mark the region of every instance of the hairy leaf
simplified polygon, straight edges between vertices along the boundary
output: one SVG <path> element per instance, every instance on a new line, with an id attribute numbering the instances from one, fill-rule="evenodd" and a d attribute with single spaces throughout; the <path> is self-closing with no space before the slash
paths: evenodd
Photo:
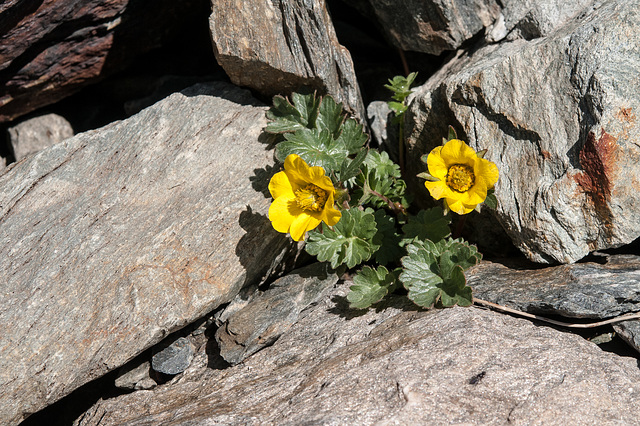
<path id="1" fill-rule="evenodd" d="M 449 226 L 451 222 L 449 216 L 445 216 L 441 207 L 434 207 L 428 210 L 423 210 L 419 212 L 417 216 L 410 217 L 408 223 L 402 227 L 405 239 L 413 239 L 438 241 L 450 235 L 451 232 Z"/>
<path id="2" fill-rule="evenodd" d="M 496 209 L 498 205 L 498 201 L 496 195 L 495 197 L 494 189 L 491 189 L 487 191 L 487 196 L 484 202 L 484 204 L 488 207 L 492 209 Z"/>
<path id="3" fill-rule="evenodd" d="M 370 171 L 373 171 L 375 178 L 382 179 L 389 177 L 399 178 L 401 176 L 400 167 L 391 160 L 386 152 L 379 152 L 374 150 L 370 150 L 365 161 L 365 163 Z"/>
<path id="4" fill-rule="evenodd" d="M 341 165 L 339 174 L 340 176 L 340 181 L 344 182 L 351 179 L 359 174 L 364 161 L 367 155 L 367 149 L 362 149 L 356 156 L 354 159 L 346 158 Z"/>
<path id="5" fill-rule="evenodd" d="M 342 103 L 336 103 L 334 99 L 330 96 L 326 96 L 322 98 L 318 111 L 318 115 L 315 123 L 317 128 L 321 130 L 327 130 L 334 139 L 338 137 L 343 119 L 342 110 Z"/>
<path id="6" fill-rule="evenodd" d="M 368 139 L 368 135 L 363 130 L 363 126 L 354 119 L 350 118 L 343 123 L 341 132 L 337 139 L 338 143 L 342 144 L 349 154 L 354 154 L 360 151 Z"/>
<path id="7" fill-rule="evenodd" d="M 308 121 L 308 116 L 303 114 L 285 98 L 279 95 L 273 98 L 273 106 L 267 111 L 266 116 L 270 121 L 267 125 L 265 130 L 270 133 L 278 134 L 292 132 L 306 128 Z"/>
<path id="8" fill-rule="evenodd" d="M 347 158 L 348 152 L 339 144 L 334 140 L 328 130 L 308 129 L 302 129 L 293 133 L 285 134 L 285 141 L 280 142 L 276 147 L 276 156 L 282 163 L 289 154 L 297 154 L 311 166 L 322 166 L 328 174 L 334 170 L 338 170 L 343 161 Z"/>
<path id="9" fill-rule="evenodd" d="M 387 215 L 384 210 L 376 210 L 375 216 L 377 231 L 373 239 L 374 243 L 380 247 L 375 254 L 375 258 L 376 262 L 382 265 L 397 261 L 405 254 L 405 250 L 400 245 L 401 241 L 401 237 L 396 231 L 396 221 L 394 217 Z"/>
<path id="10" fill-rule="evenodd" d="M 321 261 L 329 261 L 334 269 L 343 264 L 351 268 L 371 258 L 379 247 L 372 241 L 377 231 L 375 218 L 371 210 L 363 211 L 356 208 L 343 210 L 341 219 L 332 229 L 323 226 L 323 233 L 316 231 L 309 231 L 309 240 L 306 246 L 306 250 L 309 254 L 314 255 Z"/>
<path id="11" fill-rule="evenodd" d="M 365 309 L 378 302 L 383 299 L 386 295 L 394 290 L 397 280 L 397 273 L 388 271 L 384 266 L 379 266 L 376 270 L 368 266 L 364 266 L 353 278 L 354 285 L 350 287 L 350 293 L 346 296 L 350 303 L 350 307 L 358 309 Z"/>

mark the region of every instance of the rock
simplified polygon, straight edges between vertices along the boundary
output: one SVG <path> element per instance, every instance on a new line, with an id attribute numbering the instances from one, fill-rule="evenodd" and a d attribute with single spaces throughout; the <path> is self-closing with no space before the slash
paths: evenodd
<path id="1" fill-rule="evenodd" d="M 234 84 L 251 88 L 266 96 L 286 94 L 306 88 L 318 91 L 322 94 L 330 94 L 348 110 L 364 121 L 366 117 L 350 54 L 338 41 L 324 0 L 260 0 L 249 2 L 240 2 L 232 0 L 211 0 L 210 28 L 217 62 L 223 67 Z"/>
<path id="2" fill-rule="evenodd" d="M 47 114 L 26 120 L 8 129 L 9 138 L 16 161 L 18 161 L 33 153 L 37 152 L 47 147 L 71 137 L 74 133 L 70 123 L 62 116 L 55 114 Z"/>
<path id="3" fill-rule="evenodd" d="M 0 6 L 0 114 L 0 122 L 6 122 L 43 106 L 51 104 L 77 91 L 84 86 L 97 81 L 123 68 L 143 53 L 161 45 L 163 41 L 180 35 L 185 25 L 190 25 L 194 15 L 206 9 L 206 1 L 192 0 L 177 3 L 167 0 L 158 2 L 119 0 L 98 0 L 78 1 L 54 0 L 43 2 L 26 2 L 13 0 Z"/>
<path id="4" fill-rule="evenodd" d="M 474 149 L 488 149 L 487 159 L 496 163 L 501 173 L 495 192 L 499 202 L 496 216 L 517 247 L 532 261 L 544 263 L 573 263 L 595 250 L 621 246 L 640 237 L 640 218 L 636 213 L 640 207 L 640 167 L 640 148 L 636 142 L 640 137 L 640 128 L 635 124 L 640 102 L 635 76 L 640 74 L 640 60 L 634 39 L 640 20 L 639 1 L 628 2 L 607 1 L 593 12 L 563 27 L 550 36 L 529 42 L 521 40 L 481 49 L 470 56 L 461 53 L 414 94 L 406 116 L 408 153 L 407 175 L 412 176 L 426 169 L 419 157 L 439 144 L 449 125 L 453 125 L 461 138 L 467 140 Z M 409 180 L 408 185 L 420 193 L 416 198 L 430 199 L 422 183 Z"/>
<path id="5" fill-rule="evenodd" d="M 194 355 L 194 347 L 188 339 L 184 337 L 180 337 L 170 344 L 153 355 L 151 364 L 153 369 L 157 372 L 170 375 L 175 375 L 183 372 L 189 367 Z"/>
<path id="6" fill-rule="evenodd" d="M 4 244 L 0 246 L 3 303 L 0 307 L 0 324 L 11 324 L 0 336 L 0 424 L 14 424 L 64 396 L 85 383 L 119 367 L 167 336 L 233 299 L 242 287 L 262 282 L 284 264 L 294 245 L 272 228 L 266 216 L 270 202 L 259 188 L 267 182 L 255 182 L 254 174 L 273 164 L 273 155 L 262 135 L 267 107 L 260 105 L 248 92 L 223 83 L 196 86 L 173 95 L 130 118 L 94 131 L 79 134 L 15 164 L 0 176 L 0 228 Z"/>
<path id="7" fill-rule="evenodd" d="M 638 352 L 640 352 L 640 320 L 631 320 L 614 324 L 613 327 L 614 331 L 630 346 Z"/>
<path id="8" fill-rule="evenodd" d="M 531 39 L 546 36 L 598 2 L 593 0 L 577 0 L 569 3 L 564 0 L 522 0 L 505 2 L 498 0 L 455 0 L 446 2 L 433 0 L 401 0 L 392 2 L 387 0 L 342 0 L 369 17 L 374 17 L 388 40 L 400 49 L 438 55 L 446 51 L 456 50 L 475 36 L 484 34 L 486 41 L 494 43 L 505 38 L 511 40 L 519 38 Z"/>
<path id="9" fill-rule="evenodd" d="M 572 318 L 606 319 L 631 312 L 640 311 L 640 256 L 628 255 L 613 255 L 606 257 L 606 263 L 602 264 L 591 262 L 531 269 L 519 264 L 507 265 L 484 261 L 466 272 L 468 285 L 473 288 L 475 297 L 530 313 L 546 315 L 556 315 Z"/>
<path id="10" fill-rule="evenodd" d="M 226 318 L 224 322 L 220 323 L 215 335 L 223 359 L 232 365 L 238 364 L 251 355 L 261 349 L 272 344 L 295 323 L 299 320 L 302 311 L 322 298 L 335 284 L 338 280 L 338 276 L 323 263 L 316 263 L 300 269 L 275 281 L 266 292 L 254 297 L 238 310 L 232 303 L 229 308 L 233 313 L 227 317 L 224 312 L 220 315 Z"/>
<path id="11" fill-rule="evenodd" d="M 456 308 L 419 312 L 402 297 L 394 298 L 385 306 L 361 314 L 349 310 L 344 299 L 349 283 L 340 286 L 314 306 L 275 343 L 250 357 L 241 364 L 222 370 L 206 368 L 206 356 L 199 356 L 200 367 L 193 366 L 178 380 L 150 391 L 138 392 L 100 401 L 76 421 L 76 425 L 157 424 L 314 424 L 499 424 L 507 422 L 518 424 L 635 424 L 640 403 L 640 374 L 636 359 L 622 357 L 606 352 L 580 337 L 509 316 L 475 308 Z"/>
<path id="12" fill-rule="evenodd" d="M 130 368 L 126 368 L 127 366 L 121 367 L 119 374 L 115 381 L 115 386 L 122 389 L 133 390 L 146 390 L 154 388 L 157 384 L 150 376 L 150 363 L 147 361 L 137 365 L 133 366 Z"/>

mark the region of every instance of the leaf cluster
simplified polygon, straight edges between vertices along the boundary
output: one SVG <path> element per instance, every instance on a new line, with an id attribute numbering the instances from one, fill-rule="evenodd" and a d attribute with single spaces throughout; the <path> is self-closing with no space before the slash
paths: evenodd
<path id="1" fill-rule="evenodd" d="M 408 255 L 402 258 L 403 271 L 398 278 L 408 291 L 408 298 L 421 307 L 431 307 L 435 305 L 446 307 L 457 305 L 468 306 L 472 304 L 472 289 L 467 286 L 464 271 L 481 260 L 481 255 L 474 246 L 461 239 L 448 239 L 435 242 L 429 240 L 413 242 L 407 246 Z"/>
<path id="2" fill-rule="evenodd" d="M 337 173 L 336 178 L 342 181 L 355 177 L 359 172 L 367 151 L 364 147 L 368 140 L 368 136 L 363 130 L 363 126 L 354 119 L 345 116 L 341 103 L 336 103 L 332 96 L 317 97 L 315 93 L 305 95 L 293 93 L 290 100 L 281 96 L 274 97 L 273 105 L 267 112 L 267 117 L 270 121 L 265 130 L 270 133 L 282 135 L 284 140 L 276 145 L 276 158 L 283 163 L 289 154 L 297 154 L 310 165 L 323 167 L 328 175 Z"/>
<path id="3" fill-rule="evenodd" d="M 407 108 L 405 100 L 411 93 L 411 86 L 417 76 L 416 71 L 406 76 L 397 76 L 387 81 L 390 83 L 383 86 L 393 92 L 392 97 L 393 101 L 387 103 L 389 107 L 395 114 L 397 118 L 403 115 Z"/>

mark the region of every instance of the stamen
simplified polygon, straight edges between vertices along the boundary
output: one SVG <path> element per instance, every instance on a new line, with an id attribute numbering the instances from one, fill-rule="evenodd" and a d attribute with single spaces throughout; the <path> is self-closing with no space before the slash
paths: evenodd
<path id="1" fill-rule="evenodd" d="M 327 195 L 326 191 L 313 184 L 310 184 L 295 191 L 296 202 L 300 208 L 310 211 L 321 211 L 324 207 L 327 200 Z"/>
<path id="2" fill-rule="evenodd" d="M 446 184 L 453 190 L 460 193 L 468 191 L 475 183 L 475 176 L 471 167 L 467 165 L 460 164 L 456 164 L 449 167 L 446 177 Z"/>

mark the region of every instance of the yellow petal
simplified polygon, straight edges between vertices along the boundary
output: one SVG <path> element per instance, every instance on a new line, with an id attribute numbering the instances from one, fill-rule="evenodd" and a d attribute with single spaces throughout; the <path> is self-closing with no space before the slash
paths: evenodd
<path id="1" fill-rule="evenodd" d="M 307 164 L 302 158 L 295 154 L 290 154 L 285 160 L 284 166 L 285 172 L 289 180 L 294 191 L 301 188 L 306 186 L 310 182 L 304 178 L 305 170 L 309 168 Z"/>
<path id="2" fill-rule="evenodd" d="M 302 210 L 297 205 L 294 198 L 284 197 L 285 196 L 274 199 L 269 209 L 268 215 L 274 229 L 279 232 L 284 233 L 289 232 L 289 229 L 296 216 L 299 215 Z"/>
<path id="3" fill-rule="evenodd" d="M 476 179 L 476 183 L 467 191 L 459 198 L 464 204 L 472 205 L 476 205 L 482 203 L 486 199 L 487 193 L 487 188 L 483 179 Z"/>
<path id="4" fill-rule="evenodd" d="M 469 213 L 474 210 L 475 206 L 468 205 L 463 203 L 458 199 L 445 199 L 446 204 L 450 210 L 460 215 L 463 215 Z"/>
<path id="5" fill-rule="evenodd" d="M 444 180 L 448 171 L 448 166 L 444 160 L 441 155 L 442 146 L 438 146 L 431 151 L 427 158 L 427 163 L 429 174 L 441 180 Z"/>
<path id="6" fill-rule="evenodd" d="M 431 195 L 434 199 L 438 200 L 442 198 L 448 198 L 453 197 L 454 192 L 447 186 L 445 182 L 441 181 L 434 182 L 426 181 L 425 186 L 429 191 Z"/>
<path id="7" fill-rule="evenodd" d="M 314 229 L 319 225 L 321 221 L 316 215 L 312 215 L 305 211 L 302 211 L 294 220 L 290 227 L 290 233 L 293 240 L 298 241 L 302 240 L 306 232 L 310 230 Z"/>
<path id="8" fill-rule="evenodd" d="M 472 166 L 478 158 L 476 152 L 463 141 L 456 139 L 452 139 L 445 144 L 442 148 L 441 153 L 442 158 L 448 166 L 455 164 L 464 164 Z"/>
<path id="9" fill-rule="evenodd" d="M 284 196 L 290 198 L 294 197 L 293 187 L 292 189 L 291 183 L 286 173 L 281 171 L 275 174 L 271 179 L 269 183 L 269 189 L 271 196 L 275 199 L 279 197 Z"/>
<path id="10" fill-rule="evenodd" d="M 341 218 L 341 212 L 334 208 L 334 201 L 333 194 L 330 194 L 328 198 L 322 213 L 322 219 L 327 225 L 332 226 L 336 224 Z"/>
<path id="11" fill-rule="evenodd" d="M 487 188 L 493 188 L 499 177 L 499 172 L 497 166 L 493 162 L 483 159 L 479 159 L 474 169 L 474 174 L 476 174 L 476 178 L 481 178 L 484 182 Z"/>

